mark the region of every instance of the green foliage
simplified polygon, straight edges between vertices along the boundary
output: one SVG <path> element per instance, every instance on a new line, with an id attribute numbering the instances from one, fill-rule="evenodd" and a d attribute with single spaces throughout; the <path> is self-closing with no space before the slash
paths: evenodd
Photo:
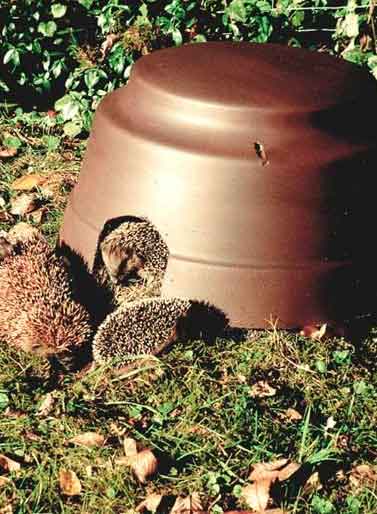
<path id="1" fill-rule="evenodd" d="M 0 60 L 3 70 L 0 82 L 0 95 L 27 108 L 52 109 L 56 100 L 55 108 L 61 115 L 65 134 L 72 136 L 89 131 L 93 113 L 103 96 L 126 83 L 133 64 L 139 57 L 159 48 L 213 40 L 247 41 L 260 43 L 273 42 L 324 50 L 340 55 L 349 60 L 369 67 L 377 77 L 377 65 L 375 27 L 376 13 L 370 0 L 344 0 L 342 8 L 339 2 L 328 0 L 232 0 L 225 2 L 221 0 L 136 0 L 132 2 L 121 0 L 62 0 L 50 2 L 46 0 L 19 0 L 15 2 L 0 0 L 1 39 Z"/>

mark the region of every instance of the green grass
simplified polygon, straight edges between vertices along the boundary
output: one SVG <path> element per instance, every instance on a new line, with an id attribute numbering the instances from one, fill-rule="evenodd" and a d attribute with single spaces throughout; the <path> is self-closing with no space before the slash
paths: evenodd
<path id="1" fill-rule="evenodd" d="M 370 514 L 377 512 L 377 484 L 363 482 L 356 490 L 349 480 L 352 468 L 359 464 L 374 464 L 377 453 L 377 332 L 372 330 L 357 345 L 335 338 L 318 342 L 287 332 L 277 332 L 272 326 L 270 331 L 253 331 L 241 337 L 219 340 L 211 347 L 199 341 L 187 345 L 177 344 L 169 353 L 141 368 L 119 376 L 109 367 L 96 369 L 83 376 L 66 376 L 57 387 L 50 381 L 48 366 L 42 361 L 0 344 L 0 453 L 21 463 L 21 471 L 4 475 L 12 480 L 6 485 L 0 485 L 0 510 L 10 504 L 16 514 L 79 513 L 125 513 L 152 492 L 174 495 L 199 492 L 205 508 L 214 513 L 245 507 L 240 498 L 240 486 L 245 485 L 251 464 L 283 457 L 302 463 L 302 471 L 273 491 L 276 504 L 295 514 L 313 513 Z M 20 129 L 15 126 L 20 122 L 9 115 L 0 119 L 0 133 L 25 137 L 16 158 L 0 163 L 0 194 L 8 204 L 14 194 L 10 185 L 14 179 L 28 172 L 51 174 L 60 173 L 72 181 L 78 172 L 85 143 L 60 139 L 58 129 L 27 118 Z M 159 473 L 145 485 L 140 485 L 127 466 L 118 466 L 115 461 L 123 455 L 122 443 L 125 436 L 132 437 L 145 447 L 153 449 L 160 463 Z M 53 198 L 46 201 L 47 215 L 40 228 L 53 241 L 57 233 L 70 186 L 63 180 Z M 61 494 L 58 481 L 59 469 L 75 470 L 83 486 L 81 496 L 69 498 Z M 107 437 L 105 447 L 89 449 L 73 446 L 67 440 L 85 431 L 95 431 Z M 252 385 L 263 380 L 276 390 L 275 396 L 253 397 Z M 45 418 L 38 415 L 38 407 L 50 391 L 55 399 L 52 411 Z M 321 488 L 311 490 L 303 483 L 316 471 L 320 474 Z M 289 407 L 302 414 L 302 419 L 293 422 L 284 415 Z M 59 138 L 59 148 L 49 149 L 47 135 Z M 332 415 L 336 425 L 326 431 L 326 422 Z M 6 230 L 19 219 L 14 219 L 0 226 Z"/>

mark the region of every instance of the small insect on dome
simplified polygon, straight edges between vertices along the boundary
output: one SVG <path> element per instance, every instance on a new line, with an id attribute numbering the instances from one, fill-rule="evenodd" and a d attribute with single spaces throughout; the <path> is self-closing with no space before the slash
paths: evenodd
<path id="1" fill-rule="evenodd" d="M 108 95 L 101 103 L 97 111 L 79 181 L 71 196 L 60 237 L 92 265 L 99 234 L 107 220 L 121 216 L 147 217 L 154 223 L 168 244 L 170 255 L 162 292 L 166 296 L 182 296 L 210 301 L 226 311 L 236 326 L 265 327 L 271 318 L 278 318 L 280 327 L 294 327 L 368 314 L 373 306 L 376 262 L 368 228 L 374 218 L 373 196 L 376 190 L 376 140 L 374 128 L 366 121 L 375 119 L 377 103 L 376 83 L 368 73 L 356 66 L 326 54 L 268 44 L 213 42 L 161 50 L 141 58 L 134 66 L 128 85 Z"/>

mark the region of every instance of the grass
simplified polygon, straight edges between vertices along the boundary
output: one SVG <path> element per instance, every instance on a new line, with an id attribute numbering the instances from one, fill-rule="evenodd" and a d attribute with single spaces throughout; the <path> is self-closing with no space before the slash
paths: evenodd
<path id="1" fill-rule="evenodd" d="M 48 366 L 43 361 L 0 345 L 0 453 L 20 463 L 20 471 L 4 474 L 10 481 L 0 486 L 0 513 L 34 514 L 61 513 L 127 513 L 153 491 L 172 496 L 199 492 L 205 508 L 214 513 L 246 507 L 240 496 L 240 488 L 245 484 L 252 464 L 284 457 L 302 463 L 301 472 L 272 492 L 276 503 L 293 514 L 312 513 L 372 514 L 377 512 L 377 489 L 374 480 L 350 481 L 355 466 L 361 464 L 374 465 L 377 453 L 377 330 L 372 330 L 356 344 L 337 337 L 314 342 L 295 333 L 278 331 L 272 326 L 268 331 L 254 331 L 219 340 L 211 347 L 199 341 L 186 345 L 178 344 L 167 354 L 123 375 L 117 375 L 111 367 L 95 369 L 83 376 L 67 375 L 57 388 L 51 383 Z M 68 193 L 78 175 L 85 142 L 65 140 L 47 117 L 4 114 L 0 120 L 0 134 L 20 139 L 22 144 L 16 157 L 0 163 L 0 195 L 8 205 L 15 193 L 11 186 L 14 179 L 28 173 L 43 173 L 54 179 L 53 196 L 45 200 L 46 216 L 40 227 L 52 242 L 56 237 Z M 160 463 L 158 475 L 145 485 L 140 485 L 127 466 L 118 465 L 115 460 L 123 455 L 124 436 L 133 437 L 142 446 L 153 450 Z M 61 469 L 74 470 L 82 483 L 82 494 L 74 497 L 66 497 L 60 492 L 58 476 Z M 69 442 L 72 437 L 87 431 L 94 431 L 107 437 L 102 448 L 78 448 Z M 266 381 L 276 392 L 271 396 L 255 396 L 253 386 L 260 381 Z M 55 403 L 47 416 L 38 415 L 39 406 L 50 392 Z M 304 482 L 317 471 L 321 482 L 310 486 Z M 286 409 L 295 409 L 302 419 L 291 420 Z M 9 229 L 19 218 L 0 223 L 0 228 Z"/>

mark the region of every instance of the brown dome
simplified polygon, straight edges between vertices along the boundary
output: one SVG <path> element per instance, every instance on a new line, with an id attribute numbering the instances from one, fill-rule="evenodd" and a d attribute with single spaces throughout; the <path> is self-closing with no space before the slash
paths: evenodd
<path id="1" fill-rule="evenodd" d="M 280 319 L 280 326 L 291 327 L 366 313 L 370 306 L 359 304 L 367 297 L 362 274 L 371 284 L 372 276 L 368 266 L 371 250 L 362 228 L 373 219 L 373 196 L 375 189 L 376 137 L 364 119 L 374 119 L 377 104 L 376 84 L 368 74 L 356 66 L 327 55 L 282 46 L 219 42 L 188 45 L 159 51 L 140 59 L 135 65 L 128 85 L 108 95 L 98 107 L 78 185 L 73 192 L 65 216 L 60 237 L 92 263 L 99 233 L 107 220 L 122 216 L 146 216 L 158 227 L 168 244 L 171 254 L 162 294 L 210 300 L 228 312 L 233 323 L 242 326 L 263 327 L 271 317 Z"/>

